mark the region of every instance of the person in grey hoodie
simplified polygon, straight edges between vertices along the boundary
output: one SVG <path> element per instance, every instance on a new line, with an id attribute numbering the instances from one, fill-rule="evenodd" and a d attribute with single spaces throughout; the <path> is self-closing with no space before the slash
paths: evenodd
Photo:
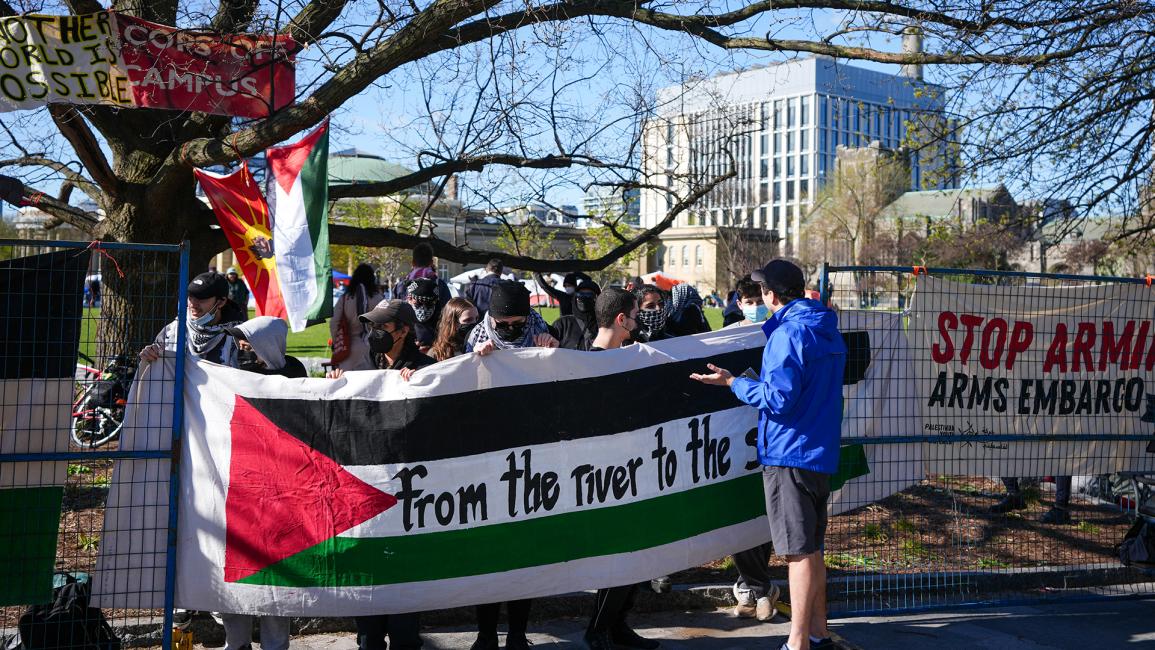
<path id="1" fill-rule="evenodd" d="M 792 614 L 790 635 L 783 650 L 835 647 L 826 625 L 826 574 L 822 550 L 827 520 L 830 477 L 838 468 L 842 413 L 842 385 L 847 349 L 838 329 L 837 313 L 818 301 L 804 298 L 805 285 L 802 270 L 786 260 L 773 260 L 750 276 L 760 284 L 764 303 L 772 314 L 761 328 L 767 336 L 759 378 L 735 376 L 727 370 L 708 363 L 709 374 L 693 374 L 689 377 L 703 383 L 729 387 L 739 400 L 759 409 L 757 450 L 763 469 L 764 494 L 774 552 L 787 557 Z"/>
<path id="2" fill-rule="evenodd" d="M 267 375 L 280 375 L 291 378 L 307 377 L 307 371 L 299 360 L 286 354 L 288 327 L 284 320 L 268 316 L 258 316 L 225 331 L 236 340 L 238 349 L 238 365 L 240 369 Z"/>

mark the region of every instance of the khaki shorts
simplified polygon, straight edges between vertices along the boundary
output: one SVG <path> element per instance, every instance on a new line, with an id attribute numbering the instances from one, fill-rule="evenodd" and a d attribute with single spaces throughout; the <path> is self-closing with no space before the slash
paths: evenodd
<path id="1" fill-rule="evenodd" d="M 827 525 L 827 502 L 830 494 L 829 475 L 799 468 L 779 466 L 764 466 L 763 471 L 764 493 L 774 552 L 780 556 L 807 555 L 822 549 Z"/>

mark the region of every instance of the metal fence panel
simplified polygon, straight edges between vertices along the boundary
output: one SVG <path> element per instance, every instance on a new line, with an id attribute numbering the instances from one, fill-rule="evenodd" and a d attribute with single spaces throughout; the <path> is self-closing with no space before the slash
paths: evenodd
<path id="1" fill-rule="evenodd" d="M 1144 444 L 1153 437 L 1123 432 L 1112 424 L 1076 435 L 1042 435 L 1054 444 L 1015 444 L 1041 440 L 1039 436 L 1013 432 L 1013 425 L 976 430 L 924 431 L 903 404 L 916 397 L 895 386 L 895 397 L 870 414 L 847 404 L 848 417 L 866 418 L 896 434 L 885 438 L 857 437 L 843 440 L 844 445 L 862 445 L 870 459 L 869 475 L 863 478 L 880 498 L 842 505 L 846 511 L 831 518 L 825 544 L 832 616 L 976 604 L 1028 602 L 1045 598 L 1152 593 L 1151 575 L 1120 564 L 1116 549 L 1137 515 L 1136 507 L 1145 497 L 1143 486 L 1133 480 L 1134 472 L 1107 472 L 1068 477 L 1053 475 L 1059 461 L 1090 467 L 1118 465 L 1118 459 L 1107 457 L 1110 444 Z M 896 319 L 910 341 L 922 334 L 910 313 L 917 272 L 957 282 L 953 289 L 966 294 L 980 287 L 1072 287 L 1145 282 L 1137 279 L 943 269 L 918 269 L 890 267 L 826 267 L 822 279 L 822 298 L 841 311 L 840 321 L 861 320 L 863 311 Z M 1030 469 L 1023 476 L 1002 478 L 994 467 L 976 476 L 972 464 L 950 462 L 951 454 L 940 454 L 942 462 L 922 464 L 950 444 L 1011 448 L 1012 460 Z M 1155 312 L 1155 289 L 1144 299 L 1117 306 L 1119 319 L 1150 320 Z M 1056 501 L 1056 489 L 1070 481 L 1070 522 L 1045 520 Z M 1000 312 L 976 298 L 967 303 L 970 314 L 1013 322 L 1017 314 Z M 917 368 L 915 345 L 905 350 L 874 349 L 871 354 L 907 356 L 908 368 Z M 910 476 L 910 466 L 937 466 L 940 471 Z M 997 507 L 1016 486 L 1021 499 L 1012 499 L 1004 513 Z M 1054 304 L 1029 306 L 1060 311 L 1065 307 L 1059 291 Z M 918 376 L 913 380 L 925 383 L 935 378 Z M 1147 371 L 1147 390 L 1154 386 Z"/>
<path id="2" fill-rule="evenodd" d="M 147 449 L 129 449 L 121 442 L 135 433 L 125 418 L 126 401 L 137 367 L 139 349 L 175 318 L 183 316 L 187 270 L 187 247 L 114 243 L 0 240 L 0 575 L 0 635 L 5 641 L 19 631 L 34 640 L 64 634 L 76 644 L 78 628 L 45 623 L 34 607 L 51 603 L 63 584 L 78 580 L 118 605 L 102 609 L 112 633 L 128 645 L 171 644 L 171 607 L 141 606 L 132 580 L 103 581 L 97 566 L 135 566 L 138 572 L 158 571 L 166 578 L 171 606 L 172 561 L 161 567 L 141 566 L 134 548 L 102 549 L 107 523 L 119 515 L 106 509 L 114 472 L 128 472 L 121 480 L 172 505 L 174 478 L 169 468 L 175 441 L 169 438 Z M 163 520 L 126 522 L 136 539 L 157 537 L 175 553 L 174 506 Z M 178 370 L 174 389 L 164 393 L 156 407 L 173 409 L 172 432 L 178 434 L 181 384 Z M 134 473 L 135 463 L 152 463 L 150 471 Z M 89 620 L 78 624 L 94 631 L 97 622 Z"/>

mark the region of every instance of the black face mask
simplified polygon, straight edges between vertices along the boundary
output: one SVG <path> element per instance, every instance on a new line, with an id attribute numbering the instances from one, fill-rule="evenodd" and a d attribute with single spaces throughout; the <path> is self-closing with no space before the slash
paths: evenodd
<path id="1" fill-rule="evenodd" d="M 495 332 L 502 341 L 509 342 L 517 341 L 522 338 L 524 334 L 526 326 L 525 322 L 510 323 L 498 322 L 494 322 L 494 329 Z"/>
<path id="2" fill-rule="evenodd" d="M 256 371 L 263 370 L 265 366 L 259 359 L 255 352 L 251 350 L 238 349 L 237 356 L 238 368 L 247 371 Z"/>
<path id="3" fill-rule="evenodd" d="M 597 297 L 595 294 L 587 293 L 579 293 L 574 295 L 574 311 L 584 314 L 594 314 Z"/>
<path id="4" fill-rule="evenodd" d="M 464 324 L 459 323 L 457 327 L 456 334 L 457 339 L 461 341 L 466 340 L 477 324 L 476 322 L 472 323 Z"/>
<path id="5" fill-rule="evenodd" d="M 382 354 L 386 354 L 392 349 L 395 342 L 394 334 L 380 329 L 371 330 L 368 338 L 368 342 L 371 353 L 375 355 Z"/>

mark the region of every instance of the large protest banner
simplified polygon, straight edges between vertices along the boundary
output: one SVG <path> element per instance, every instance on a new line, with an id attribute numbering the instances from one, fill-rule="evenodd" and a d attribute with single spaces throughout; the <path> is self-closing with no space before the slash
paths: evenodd
<path id="1" fill-rule="evenodd" d="M 41 107 L 49 103 L 96 104 L 130 107 L 134 105 L 127 75 L 118 65 L 118 53 L 112 16 L 109 12 L 62 16 L 32 14 L 0 18 L 0 112 Z"/>
<path id="2" fill-rule="evenodd" d="M 124 68 L 131 82 L 131 90 L 137 106 L 202 112 L 252 118 L 268 117 L 274 111 L 291 104 L 295 95 L 295 66 L 291 58 L 296 46 L 289 36 L 228 34 L 199 30 L 187 30 L 161 25 L 118 13 L 116 19 Z"/>
<path id="3" fill-rule="evenodd" d="M 914 367 L 921 410 L 920 432 L 932 436 L 1142 435 L 1155 438 L 1155 424 L 1143 420 L 1155 400 L 1155 292 L 1143 285 L 1116 283 L 1076 287 L 1004 286 L 961 284 L 920 275 L 912 306 L 908 334 L 917 359 Z M 1088 440 L 1067 442 L 966 440 L 924 446 L 927 471 L 949 474 L 1000 476 L 1031 476 L 1104 473 L 1155 469 L 1155 455 L 1146 452 L 1146 442 Z"/>
<path id="4" fill-rule="evenodd" d="M 758 369 L 766 336 L 754 325 L 599 354 L 539 349 L 460 357 L 424 369 L 406 383 L 392 371 L 353 372 L 338 380 L 272 378 L 190 360 L 186 367 L 186 431 L 179 524 L 178 605 L 196 609 L 315 615 L 417 610 L 547 594 L 640 581 L 712 560 L 768 540 L 756 454 L 757 414 L 725 390 L 688 380 L 709 361 L 737 370 Z M 100 607 L 157 607 L 163 602 L 165 496 L 157 485 L 168 461 L 132 461 L 119 463 L 110 492 L 93 599 Z M 861 359 L 845 395 L 858 409 L 902 393 L 888 376 L 907 361 L 897 314 L 842 314 Z M 164 449 L 171 408 L 155 406 L 171 388 L 173 357 L 144 368 L 130 400 L 122 449 Z M 898 465 L 889 444 L 866 448 L 866 461 L 835 496 L 834 512 L 843 512 L 900 490 L 921 475 L 921 464 Z M 843 435 L 884 436 L 896 429 L 872 426 L 861 409 Z"/>

